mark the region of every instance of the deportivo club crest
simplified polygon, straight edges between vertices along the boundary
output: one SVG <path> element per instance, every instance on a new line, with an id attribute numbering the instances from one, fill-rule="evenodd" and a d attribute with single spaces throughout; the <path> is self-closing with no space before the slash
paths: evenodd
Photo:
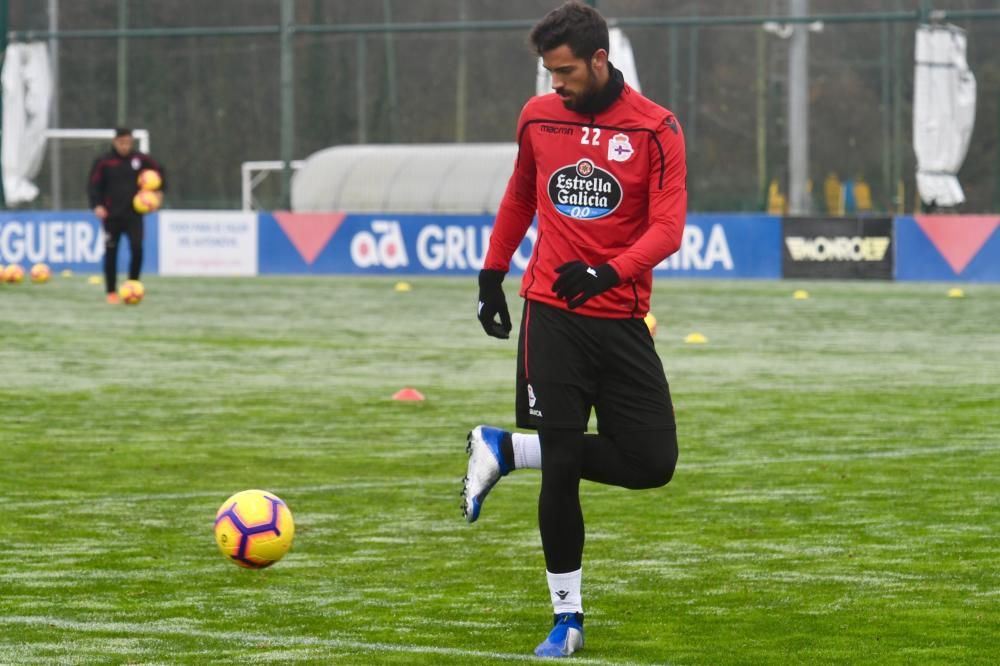
<path id="1" fill-rule="evenodd" d="M 625 133 L 618 133 L 612 137 L 608 143 L 608 159 L 612 161 L 624 162 L 632 157 L 634 150 L 630 143 L 629 138 Z"/>
<path id="2" fill-rule="evenodd" d="M 557 211 L 566 216 L 578 219 L 591 220 L 603 217 L 615 211 L 623 199 L 622 186 L 612 173 L 595 165 L 593 161 L 585 158 L 573 164 L 562 167 L 553 172 L 549 180 L 547 189 L 550 199 Z"/>

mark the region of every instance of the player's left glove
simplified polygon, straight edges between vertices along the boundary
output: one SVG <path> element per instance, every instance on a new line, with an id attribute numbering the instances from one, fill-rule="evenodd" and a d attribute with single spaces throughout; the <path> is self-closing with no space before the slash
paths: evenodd
<path id="1" fill-rule="evenodd" d="M 484 269 L 479 272 L 479 295 L 477 315 L 487 335 L 502 339 L 507 339 L 512 329 L 512 324 L 502 285 L 505 273 L 499 270 Z M 499 316 L 499 322 L 495 321 Z"/>
<path id="2" fill-rule="evenodd" d="M 575 309 L 591 298 L 604 292 L 618 284 L 621 280 L 615 270 L 608 264 L 592 267 L 579 260 L 574 260 L 559 266 L 555 271 L 560 275 L 553 284 L 552 291 L 560 298 L 568 301 L 568 308 Z"/>

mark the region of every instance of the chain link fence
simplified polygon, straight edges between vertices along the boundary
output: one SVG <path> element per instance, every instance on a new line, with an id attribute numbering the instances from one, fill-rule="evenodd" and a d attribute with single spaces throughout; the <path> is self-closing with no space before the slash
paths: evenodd
<path id="1" fill-rule="evenodd" d="M 534 90 L 536 59 L 526 42 L 530 26 L 557 3 L 553 0 L 293 0 L 290 58 L 293 115 L 282 114 L 280 0 L 173 0 L 167 3 L 126 0 L 65 1 L 8 0 L 12 40 L 47 39 L 58 46 L 58 126 L 96 129 L 123 124 L 150 130 L 153 155 L 169 169 L 171 207 L 239 208 L 241 162 L 282 158 L 282 125 L 291 130 L 291 158 L 299 159 L 328 146 L 351 143 L 512 142 L 518 111 Z M 1000 211 L 1000 58 L 995 47 L 1000 30 L 1000 12 L 994 0 L 860 0 L 810 0 L 810 15 L 828 16 L 810 37 L 809 63 L 810 163 L 814 209 L 825 213 L 834 204 L 827 187 L 833 182 L 863 184 L 871 211 L 910 212 L 916 207 L 911 123 L 914 33 L 919 12 L 931 7 L 968 31 L 970 66 L 978 81 L 977 119 L 971 147 L 959 177 L 968 198 L 962 212 Z M 787 187 L 787 45 L 779 27 L 763 30 L 761 17 L 786 15 L 787 0 L 693 0 L 665 3 L 652 0 L 597 0 L 596 5 L 609 20 L 617 20 L 631 41 L 644 94 L 676 112 L 687 135 L 691 210 L 705 211 L 766 210 Z M 86 207 L 85 180 L 89 165 L 105 144 L 61 141 L 58 177 L 47 159 L 37 180 L 42 192 L 32 207 Z M 265 179 L 255 196 L 265 206 L 281 207 L 281 177 Z M 49 31 L 53 5 L 58 12 L 55 34 Z"/>

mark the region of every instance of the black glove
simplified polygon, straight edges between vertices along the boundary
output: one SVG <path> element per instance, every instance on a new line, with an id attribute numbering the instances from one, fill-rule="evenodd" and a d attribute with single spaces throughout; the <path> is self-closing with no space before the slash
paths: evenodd
<path id="1" fill-rule="evenodd" d="M 553 284 L 552 291 L 560 298 L 568 301 L 568 307 L 573 310 L 591 298 L 606 291 L 619 283 L 620 279 L 618 275 L 610 265 L 606 263 L 596 267 L 592 267 L 578 260 L 574 260 L 559 266 L 555 271 L 560 275 Z"/>
<path id="2" fill-rule="evenodd" d="M 499 270 L 482 269 L 479 274 L 478 318 L 487 334 L 493 337 L 504 339 L 508 339 L 512 329 L 511 320 L 502 285 L 505 273 Z M 499 314 L 499 324 L 495 319 Z"/>

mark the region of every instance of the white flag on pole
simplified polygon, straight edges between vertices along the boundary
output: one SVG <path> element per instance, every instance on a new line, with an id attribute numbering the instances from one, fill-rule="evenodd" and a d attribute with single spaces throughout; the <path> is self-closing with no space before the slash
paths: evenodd
<path id="1" fill-rule="evenodd" d="M 916 34 L 913 125 L 913 140 L 917 161 L 916 181 L 921 200 L 926 204 L 944 207 L 957 206 L 966 200 L 957 175 L 966 155 L 975 122 L 976 81 L 966 62 L 966 35 L 964 30 L 952 25 L 920 25 Z"/>
<path id="2" fill-rule="evenodd" d="M 15 43 L 8 45 L 4 59 L 2 75 L 3 104 L 2 125 L 2 152 L 4 193 L 8 205 L 30 202 L 38 196 L 38 189 L 32 181 L 39 172 L 44 156 L 46 141 L 45 133 L 49 120 L 49 109 L 52 98 L 52 80 L 47 48 L 43 42 Z"/>

